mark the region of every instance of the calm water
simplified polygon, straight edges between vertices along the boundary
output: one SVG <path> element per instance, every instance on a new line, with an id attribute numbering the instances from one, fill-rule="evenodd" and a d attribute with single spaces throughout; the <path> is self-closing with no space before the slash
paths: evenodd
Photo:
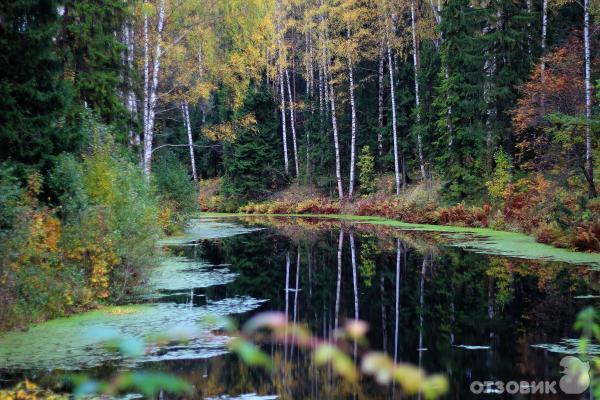
<path id="1" fill-rule="evenodd" d="M 226 314 L 241 323 L 255 313 L 270 310 L 284 311 L 290 320 L 305 324 L 317 335 L 328 338 L 336 322 L 357 317 L 369 323 L 369 347 L 382 350 L 397 360 L 422 366 L 428 373 L 445 373 L 451 384 L 449 399 L 486 398 L 509 398 L 509 395 L 472 395 L 468 387 L 473 380 L 535 381 L 560 379 L 559 360 L 574 347 L 568 340 L 578 337 L 571 329 L 577 312 L 587 305 L 598 305 L 598 273 L 582 266 L 489 256 L 440 244 L 435 234 L 320 220 L 300 219 L 262 220 L 254 218 L 250 221 L 206 219 L 196 223 L 187 239 L 166 245 L 171 258 L 150 280 L 150 290 L 140 315 L 112 316 L 105 324 L 132 335 L 143 335 L 148 328 L 167 329 L 171 325 L 193 325 L 206 313 Z M 117 369 L 139 367 L 176 373 L 195 385 L 198 398 L 364 398 L 383 399 L 402 398 L 396 386 L 380 387 L 368 379 L 355 386 L 336 379 L 329 369 L 313 366 L 309 355 L 290 344 L 268 344 L 263 347 L 278 363 L 274 374 L 247 367 L 226 351 L 222 338 L 199 338 L 184 346 L 167 347 L 134 365 L 100 352 L 93 353 L 90 342 L 78 345 L 75 335 L 85 335 L 87 327 L 99 323 L 90 317 L 57 328 L 39 325 L 22 336 L 0 337 L 0 384 L 5 386 L 25 376 L 51 385 L 71 370 L 85 369 L 93 375 L 108 376 Z M 29 356 L 16 348 L 21 344 L 30 349 L 43 337 L 52 337 L 51 343 L 38 348 L 43 355 Z M 575 399 L 579 396 L 556 395 L 538 397 Z"/>

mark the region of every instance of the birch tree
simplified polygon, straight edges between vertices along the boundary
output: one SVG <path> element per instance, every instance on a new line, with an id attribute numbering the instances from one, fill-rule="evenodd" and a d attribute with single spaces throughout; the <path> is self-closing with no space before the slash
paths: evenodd
<path id="1" fill-rule="evenodd" d="M 590 53 L 590 23 L 589 0 L 583 0 L 584 24 L 584 70 L 585 92 L 585 114 L 586 118 L 585 145 L 585 164 L 586 176 L 588 183 L 588 194 L 590 198 L 595 198 L 597 194 L 594 181 L 594 173 L 593 169 L 591 124 L 592 112 L 591 64 Z"/>
<path id="2" fill-rule="evenodd" d="M 145 7 L 144 11 L 144 86 L 143 90 L 144 96 L 144 102 L 143 141 L 143 169 L 146 176 L 150 176 L 151 168 L 155 118 L 156 114 L 157 98 L 162 51 L 162 37 L 164 28 L 165 12 L 165 0 L 159 0 L 156 11 L 157 15 L 156 28 L 154 39 L 154 53 L 150 55 L 149 15 L 148 7 Z M 153 58 L 151 80 L 149 66 L 151 57 Z"/>
<path id="3" fill-rule="evenodd" d="M 414 84 L 415 96 L 416 122 L 418 128 L 421 118 L 419 82 L 419 67 L 420 63 L 419 54 L 419 45 L 417 35 L 415 4 L 415 0 L 410 0 L 411 30 L 413 53 Z M 422 136 L 420 131 L 417 132 L 417 149 L 422 180 L 426 180 L 427 176 L 425 168 L 425 163 L 423 153 L 423 149 Z"/>

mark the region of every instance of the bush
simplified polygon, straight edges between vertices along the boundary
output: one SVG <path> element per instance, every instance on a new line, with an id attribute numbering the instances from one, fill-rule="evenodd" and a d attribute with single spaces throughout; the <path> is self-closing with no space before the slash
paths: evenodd
<path id="1" fill-rule="evenodd" d="M 374 193 L 376 189 L 375 176 L 375 160 L 370 151 L 369 146 L 364 146 L 361 150 L 361 154 L 359 155 L 357 164 L 359 171 L 359 183 L 360 193 L 363 195 L 368 195 Z"/>
<path id="2" fill-rule="evenodd" d="M 93 307 L 101 303 L 115 303 L 133 291 L 149 269 L 158 262 L 159 250 L 155 244 L 161 233 L 158 216 L 158 201 L 155 190 L 143 176 L 141 170 L 123 156 L 108 134 L 96 135 L 89 151 L 80 158 L 68 155 L 58 157 L 48 177 L 52 208 L 47 207 L 37 201 L 43 183 L 41 175 L 33 170 L 27 177 L 27 187 L 23 189 L 9 169 L 0 167 L 1 234 L 8 240 L 0 240 L 1 271 L 0 300 L 3 305 L 0 312 L 0 328 L 23 325 L 28 322 L 46 319 Z"/>

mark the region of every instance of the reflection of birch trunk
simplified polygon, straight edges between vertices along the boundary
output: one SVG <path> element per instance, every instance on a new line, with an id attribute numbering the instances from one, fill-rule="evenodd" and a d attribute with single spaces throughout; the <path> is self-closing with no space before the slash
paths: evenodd
<path id="1" fill-rule="evenodd" d="M 383 272 L 380 277 L 380 281 L 381 311 L 382 336 L 382 342 L 383 352 L 387 354 L 387 322 L 386 309 L 384 301 L 385 297 L 385 289 L 384 284 L 385 284 L 384 280 L 385 280 Z"/>
<path id="2" fill-rule="evenodd" d="M 285 284 L 285 311 L 286 321 L 289 321 L 289 284 L 290 262 L 290 256 L 289 251 L 286 254 L 286 261 Z M 287 326 L 286 331 L 284 337 L 284 362 L 287 363 L 288 354 L 287 353 Z"/>
<path id="3" fill-rule="evenodd" d="M 341 281 L 342 259 L 342 254 L 344 235 L 343 229 L 340 228 L 340 232 L 338 241 L 337 262 L 337 275 L 335 307 L 334 324 L 333 329 L 337 329 L 338 325 L 338 321 L 340 302 Z"/>
<path id="4" fill-rule="evenodd" d="M 300 263 L 301 259 L 300 250 L 300 246 L 299 244 L 297 249 L 296 272 L 296 276 L 294 294 L 294 300 L 293 321 L 296 325 L 298 318 L 298 301 L 299 283 Z M 296 332 L 294 331 L 291 342 L 290 347 L 290 353 L 293 358 L 294 349 L 296 341 Z"/>
<path id="5" fill-rule="evenodd" d="M 351 256 L 352 269 L 353 281 L 354 305 L 354 319 L 357 320 L 359 319 L 359 305 L 358 290 L 357 275 L 356 252 L 353 232 L 350 232 L 349 236 L 350 240 Z M 353 350 L 354 360 L 357 356 L 357 343 L 355 338 L 353 345 Z"/>
<path id="6" fill-rule="evenodd" d="M 401 260 L 402 252 L 401 243 L 400 239 L 396 239 L 396 264 L 395 287 L 395 314 L 394 337 L 394 362 L 396 363 L 398 360 L 398 352 L 399 318 L 400 296 L 400 282 Z"/>

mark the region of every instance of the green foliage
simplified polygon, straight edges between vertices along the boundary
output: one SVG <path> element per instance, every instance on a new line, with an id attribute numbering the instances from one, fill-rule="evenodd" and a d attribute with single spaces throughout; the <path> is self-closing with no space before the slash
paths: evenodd
<path id="1" fill-rule="evenodd" d="M 0 13 L 2 20 L 0 27 L 0 69 L 2 73 L 0 80 L 0 159 L 5 160 L 9 157 L 16 161 L 32 164 L 46 164 L 52 156 L 66 150 L 77 148 L 80 138 L 77 132 L 72 134 L 64 128 L 64 116 L 69 104 L 70 93 L 68 83 L 62 79 L 63 69 L 54 42 L 57 35 L 59 18 L 58 14 L 59 2 L 50 0 L 19 0 L 0 3 Z"/>
<path id="2" fill-rule="evenodd" d="M 47 209 L 36 200 L 43 183 L 38 173 L 29 173 L 27 191 L 20 188 L 10 169 L 3 167 L 0 171 L 0 186 L 4 189 L 0 198 L 4 204 L 2 218 L 2 235 L 12 238 L 0 247 L 6 281 L 11 283 L 4 287 L 5 312 L 21 316 L 4 322 L 15 324 L 67 314 L 76 310 L 92 307 L 101 302 L 116 302 L 131 293 L 149 268 L 157 263 L 158 253 L 156 242 L 161 232 L 158 220 L 158 200 L 152 187 L 138 167 L 127 160 L 114 143 L 105 126 L 95 123 L 89 124 L 93 145 L 80 158 L 66 154 L 57 158 L 48 178 L 51 200 L 59 206 L 54 209 Z"/>
<path id="3" fill-rule="evenodd" d="M 176 210 L 183 213 L 188 213 L 196 211 L 198 207 L 197 202 L 197 196 L 195 184 L 188 173 L 186 166 L 171 153 L 165 153 L 153 165 L 153 172 L 154 180 L 158 194 L 163 201 L 174 205 Z"/>
<path id="4" fill-rule="evenodd" d="M 0 165 L 0 238 L 4 239 L 16 225 L 18 216 L 22 213 L 23 209 L 24 193 L 17 179 L 14 175 L 14 168 L 5 162 Z"/>
<path id="5" fill-rule="evenodd" d="M 90 108 L 106 123 L 112 123 L 120 127 L 124 127 L 127 116 L 127 112 L 123 104 L 119 91 L 123 89 L 123 72 L 129 73 L 133 71 L 124 71 L 122 56 L 125 47 L 114 32 L 121 32 L 127 12 L 127 3 L 121 0 L 98 1 L 94 0 L 68 0 L 63 5 L 64 9 L 62 31 L 59 40 L 66 61 L 65 66 L 68 75 L 72 77 L 76 100 Z"/>
<path id="6" fill-rule="evenodd" d="M 376 189 L 375 180 L 375 160 L 370 151 L 369 146 L 363 146 L 359 155 L 357 164 L 359 171 L 359 183 L 360 193 L 364 195 L 368 195 L 373 193 Z"/>
<path id="7" fill-rule="evenodd" d="M 279 123 L 277 117 L 277 108 L 266 87 L 254 87 L 248 92 L 243 112 L 253 110 L 257 124 L 239 128 L 234 142 L 225 144 L 223 161 L 225 166 L 225 173 L 222 184 L 222 193 L 240 201 L 263 198 L 282 186 L 286 180 L 282 173 L 281 146 L 281 140 L 278 131 Z"/>
<path id="8" fill-rule="evenodd" d="M 490 180 L 486 182 L 489 194 L 496 201 L 504 199 L 507 187 L 512 179 L 512 164 L 507 154 L 503 150 L 499 150 L 494 154 L 495 168 Z"/>

